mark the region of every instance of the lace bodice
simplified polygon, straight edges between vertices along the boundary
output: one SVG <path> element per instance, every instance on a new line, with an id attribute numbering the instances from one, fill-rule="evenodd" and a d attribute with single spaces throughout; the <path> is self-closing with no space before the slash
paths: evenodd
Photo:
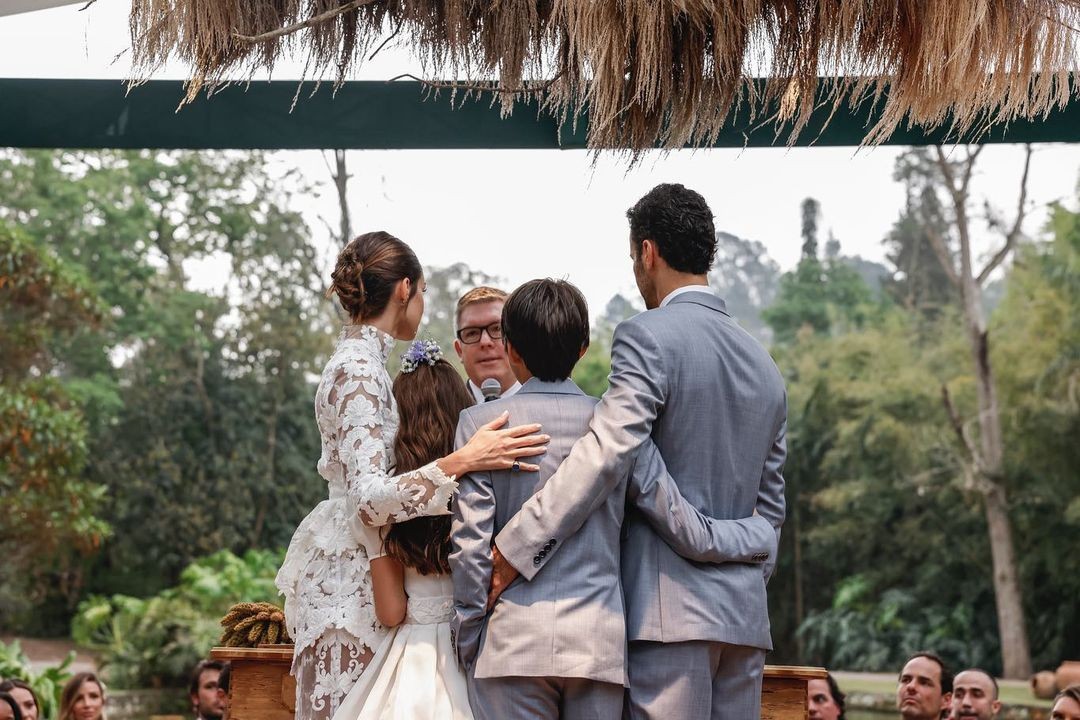
<path id="1" fill-rule="evenodd" d="M 433 463 L 413 472 L 393 476 L 393 442 L 400 422 L 385 364 L 395 340 L 371 326 L 355 325 L 345 327 L 325 368 L 315 397 L 315 413 L 323 444 L 317 470 L 329 485 L 329 498 L 314 508 L 296 530 L 276 582 L 285 599 L 285 614 L 298 654 L 329 628 L 344 629 L 370 648 L 376 647 L 384 632 L 374 615 L 368 557 L 360 539 L 364 531 L 359 525 L 378 526 L 419 516 L 448 513 L 448 504 L 457 484 Z"/>
<path id="2" fill-rule="evenodd" d="M 408 597 L 405 623 L 414 624 L 432 624 L 449 622 L 453 615 L 453 586 L 449 575 L 421 575 L 412 568 L 406 567 L 404 573 L 404 587 Z"/>

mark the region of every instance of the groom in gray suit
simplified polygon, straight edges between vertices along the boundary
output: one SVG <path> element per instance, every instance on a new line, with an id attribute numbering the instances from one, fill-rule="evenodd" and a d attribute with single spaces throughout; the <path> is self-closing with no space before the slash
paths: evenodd
<path id="1" fill-rule="evenodd" d="M 743 518 L 755 512 L 771 524 L 777 539 L 786 513 L 782 469 L 786 454 L 786 395 L 783 380 L 766 350 L 728 316 L 724 302 L 709 289 L 706 278 L 716 250 L 713 216 L 701 195 L 680 185 L 658 185 L 629 211 L 631 255 L 635 278 L 648 310 L 618 325 L 613 340 L 610 388 L 595 409 L 587 434 L 577 442 L 558 470 L 500 531 L 493 546 L 492 599 L 520 574 L 532 584 L 540 580 L 596 506 L 618 488 L 643 444 L 652 439 L 682 494 L 696 509 L 713 518 Z M 705 564 L 691 562 L 673 550 L 639 512 L 628 516 L 621 561 L 629 644 L 628 717 L 667 720 L 715 719 L 746 720 L 759 718 L 762 668 L 771 641 L 765 585 L 776 558 L 763 565 L 735 563 Z"/>
<path id="2" fill-rule="evenodd" d="M 566 538 L 548 573 L 535 581 L 510 588 L 486 619 L 492 538 L 556 469 L 588 427 L 596 400 L 585 395 L 568 376 L 588 344 L 589 326 L 586 302 L 574 286 L 564 281 L 534 280 L 517 289 L 505 303 L 502 325 L 510 366 L 523 387 L 515 396 L 464 410 L 457 435 L 463 445 L 478 427 L 507 410 L 511 422 L 541 422 L 551 439 L 536 476 L 509 469 L 463 476 L 453 510 L 451 566 L 455 589 L 454 643 L 459 660 L 469 673 L 471 705 L 478 718 L 617 718 L 621 715 L 627 678 L 625 624 L 619 562 L 620 532 L 627 498 L 645 523 L 676 551 L 699 561 L 760 563 L 769 557 L 776 540 L 772 526 L 760 516 L 718 522 L 702 515 L 681 496 L 652 442 L 645 443 L 628 469 L 633 474 L 618 481 L 613 491 L 597 498 L 578 532 Z M 531 560 L 538 567 L 559 542 L 549 537 Z"/>

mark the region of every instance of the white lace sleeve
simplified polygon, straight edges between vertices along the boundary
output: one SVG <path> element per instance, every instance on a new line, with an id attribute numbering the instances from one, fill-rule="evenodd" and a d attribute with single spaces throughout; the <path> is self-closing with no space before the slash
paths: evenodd
<path id="1" fill-rule="evenodd" d="M 449 514 L 448 503 L 457 485 L 455 478 L 447 475 L 433 462 L 417 470 L 394 476 L 390 475 L 391 444 L 396 430 L 396 418 L 392 412 L 389 378 L 374 376 L 381 368 L 369 372 L 370 364 L 349 364 L 338 376 L 329 401 L 336 407 L 338 420 L 338 454 L 343 467 L 346 494 L 364 525 L 376 527 L 421 516 Z"/>

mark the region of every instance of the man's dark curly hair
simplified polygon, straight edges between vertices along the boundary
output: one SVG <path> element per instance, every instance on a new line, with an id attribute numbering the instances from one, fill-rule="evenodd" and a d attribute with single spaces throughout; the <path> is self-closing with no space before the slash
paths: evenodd
<path id="1" fill-rule="evenodd" d="M 639 249 L 643 240 L 648 239 L 656 244 L 660 255 L 672 269 L 680 272 L 696 274 L 706 274 L 712 265 L 716 251 L 716 239 L 712 214 L 703 197 L 698 193 L 679 184 L 661 184 L 654 188 L 627 211 L 633 244 Z"/>

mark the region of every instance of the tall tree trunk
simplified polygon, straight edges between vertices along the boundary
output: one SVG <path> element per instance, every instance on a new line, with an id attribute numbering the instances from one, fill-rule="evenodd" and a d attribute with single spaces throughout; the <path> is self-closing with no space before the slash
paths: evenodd
<path id="1" fill-rule="evenodd" d="M 335 149 L 335 171 L 332 175 L 337 190 L 340 212 L 340 239 L 342 246 L 352 240 L 351 217 L 347 196 L 347 185 L 349 178 L 346 165 L 346 151 L 342 149 Z"/>
<path id="2" fill-rule="evenodd" d="M 259 547 L 259 543 L 268 510 L 268 497 L 267 493 L 271 492 L 276 482 L 276 450 L 278 442 L 278 428 L 279 416 L 283 399 L 283 390 L 282 386 L 285 381 L 283 365 L 283 360 L 279 358 L 277 381 L 273 396 L 272 405 L 268 420 L 267 435 L 267 466 L 265 487 L 268 492 L 262 494 L 258 502 L 258 506 L 250 540 L 250 547 L 255 548 Z"/>
<path id="3" fill-rule="evenodd" d="M 976 370 L 979 438 L 981 461 L 978 469 L 982 481 L 979 485 L 988 529 L 1004 677 L 1027 680 L 1032 671 L 1012 530 L 1008 514 L 1007 492 L 1004 486 L 1003 445 L 1000 416 L 992 366 L 989 357 L 989 341 L 987 332 L 976 323 L 969 323 L 969 340 Z M 981 293 L 976 289 L 976 295 L 981 306 Z"/>
<path id="4" fill-rule="evenodd" d="M 953 265 L 943 238 L 931 232 L 933 244 L 954 283 L 959 288 L 976 383 L 979 437 L 978 446 L 967 443 L 976 484 L 983 504 L 992 558 L 992 580 L 995 596 L 1004 677 L 1024 680 L 1031 675 L 1032 668 L 1011 525 L 1008 515 L 1008 500 L 1004 480 L 1004 451 L 1001 421 L 989 348 L 989 339 L 982 308 L 982 285 L 1013 248 L 1020 233 L 1025 211 L 1026 190 L 1031 151 L 1028 145 L 1016 220 L 1002 247 L 980 273 L 974 269 L 968 213 L 969 185 L 975 162 L 981 148 L 969 152 L 958 179 L 940 147 L 936 148 L 939 167 L 953 203 L 959 251 L 959 268 Z M 965 434 L 958 418 L 953 419 L 962 438 Z"/>

